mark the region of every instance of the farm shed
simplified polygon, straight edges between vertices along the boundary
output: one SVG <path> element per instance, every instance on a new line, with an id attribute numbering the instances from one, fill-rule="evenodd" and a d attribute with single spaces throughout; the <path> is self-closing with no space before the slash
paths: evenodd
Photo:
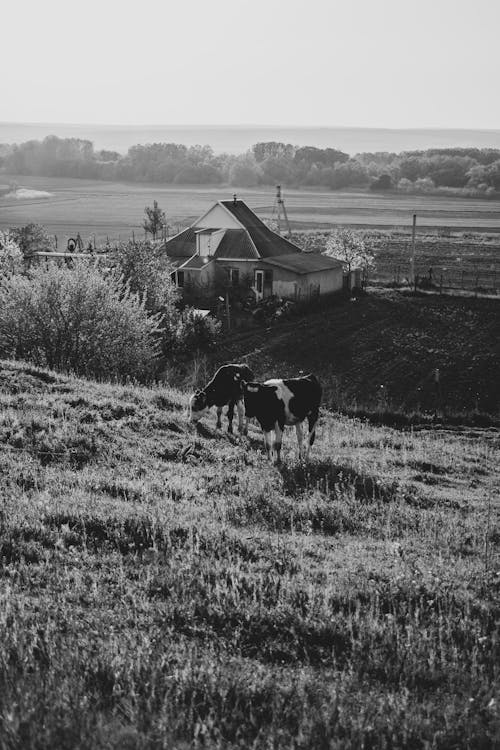
<path id="1" fill-rule="evenodd" d="M 228 201 L 219 201 L 188 228 L 166 242 L 164 248 L 175 268 L 175 278 L 179 288 L 190 284 L 208 290 L 220 276 L 235 287 L 245 282 L 253 289 L 258 300 L 271 295 L 294 299 L 307 299 L 312 296 L 329 294 L 343 289 L 342 264 L 338 261 L 322 255 L 303 253 L 299 247 L 269 229 L 243 201 L 235 199 Z"/>

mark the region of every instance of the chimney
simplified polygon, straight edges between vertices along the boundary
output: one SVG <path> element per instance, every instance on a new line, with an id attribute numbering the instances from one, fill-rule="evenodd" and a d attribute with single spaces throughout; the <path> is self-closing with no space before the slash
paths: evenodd
<path id="1" fill-rule="evenodd" d="M 237 201 L 237 195 L 235 192 L 233 195 L 233 204 L 236 205 Z"/>

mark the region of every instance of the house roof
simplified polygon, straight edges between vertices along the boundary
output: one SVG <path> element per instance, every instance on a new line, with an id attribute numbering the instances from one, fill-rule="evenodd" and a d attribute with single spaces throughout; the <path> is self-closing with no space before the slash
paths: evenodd
<path id="1" fill-rule="evenodd" d="M 197 255 L 194 255 L 190 258 L 180 266 L 180 270 L 202 270 L 206 266 L 213 261 L 213 258 L 202 257 Z"/>
<path id="2" fill-rule="evenodd" d="M 214 257 L 218 258 L 250 259 L 254 258 L 258 260 L 259 256 L 249 236 L 248 232 L 243 229 L 226 229 L 224 235 L 217 247 Z"/>
<path id="3" fill-rule="evenodd" d="M 179 258 L 170 258 L 169 256 L 170 267 L 171 265 L 172 270 L 176 270 L 186 262 L 186 258 L 181 257 Z"/>
<path id="4" fill-rule="evenodd" d="M 219 201 L 242 225 L 246 229 L 258 252 L 261 258 L 266 258 L 301 252 L 299 248 L 290 241 L 271 231 L 242 200 L 238 200 Z"/>
<path id="5" fill-rule="evenodd" d="M 191 257 L 196 251 L 196 230 L 190 227 L 167 241 L 164 246 L 167 252 L 167 256 L 173 258 L 181 257 L 186 259 Z"/>
<path id="6" fill-rule="evenodd" d="M 190 227 L 166 242 L 165 247 L 168 257 L 179 267 L 183 269 L 202 270 L 207 264 L 207 259 L 196 254 L 196 235 L 224 232 L 213 256 L 209 257 L 208 262 L 219 259 L 250 260 L 261 260 L 274 266 L 279 267 L 300 275 L 343 267 L 340 261 L 324 255 L 303 252 L 293 243 L 270 230 L 242 200 L 218 201 L 237 221 L 241 225 L 241 229 L 209 227 L 198 229 Z"/>
<path id="7" fill-rule="evenodd" d="M 338 269 L 342 269 L 342 263 L 337 260 L 321 254 L 312 254 L 292 253 L 292 254 L 266 259 L 266 263 L 276 266 L 281 267 L 298 274 L 307 274 L 325 270 Z"/>

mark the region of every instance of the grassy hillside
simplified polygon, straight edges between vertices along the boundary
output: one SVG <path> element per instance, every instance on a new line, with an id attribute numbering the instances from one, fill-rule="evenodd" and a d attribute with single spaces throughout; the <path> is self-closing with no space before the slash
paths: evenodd
<path id="1" fill-rule="evenodd" d="M 213 417 L 197 430 L 185 421 L 186 397 L 167 388 L 146 389 L 80 381 L 10 362 L 0 362 L 0 747 L 11 748 L 344 748 L 493 748 L 500 739 L 498 692 L 499 554 L 498 509 L 498 430 L 405 433 L 323 413 L 310 465 L 298 464 L 291 432 L 285 434 L 284 467 L 272 468 L 263 458 L 259 433 L 252 427 L 246 444 L 213 430 Z"/>

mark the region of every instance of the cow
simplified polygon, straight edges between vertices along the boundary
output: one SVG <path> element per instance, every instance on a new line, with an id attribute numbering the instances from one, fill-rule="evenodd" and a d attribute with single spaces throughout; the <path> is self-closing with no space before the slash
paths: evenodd
<path id="1" fill-rule="evenodd" d="M 246 364 L 228 364 L 219 368 L 211 380 L 202 389 L 198 389 L 190 398 L 189 407 L 189 419 L 196 422 L 206 414 L 212 406 L 217 406 L 217 428 L 222 429 L 221 418 L 223 406 L 228 405 L 228 433 L 233 433 L 232 425 L 235 405 L 238 412 L 238 431 L 244 435 L 248 432 L 247 422 L 244 418 L 244 405 L 241 385 L 243 381 L 251 381 L 255 377 L 253 372 Z"/>
<path id="2" fill-rule="evenodd" d="M 264 442 L 268 458 L 273 461 L 275 454 L 277 465 L 281 462 L 282 433 L 285 425 L 295 425 L 299 449 L 299 459 L 303 456 L 302 435 L 302 423 L 307 417 L 309 429 L 308 441 L 305 454 L 307 459 L 315 438 L 315 433 L 322 393 L 321 385 L 313 373 L 302 377 L 290 379 L 271 379 L 264 383 L 242 382 L 246 418 L 256 417 L 264 433 Z"/>

